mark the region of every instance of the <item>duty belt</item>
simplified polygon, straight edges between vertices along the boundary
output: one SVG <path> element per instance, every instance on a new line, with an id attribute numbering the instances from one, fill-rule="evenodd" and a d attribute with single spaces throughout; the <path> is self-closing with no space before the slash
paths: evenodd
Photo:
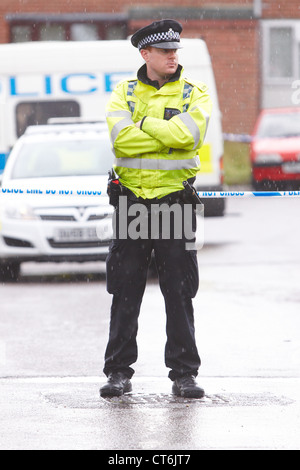
<path id="1" fill-rule="evenodd" d="M 126 187 L 122 185 L 122 195 L 126 195 L 130 201 L 143 204 L 149 206 L 153 204 L 161 204 L 166 203 L 169 205 L 176 203 L 183 202 L 187 202 L 186 193 L 186 189 L 176 191 L 169 194 L 160 198 L 157 197 L 149 199 L 145 199 L 141 197 L 137 197 L 133 192 Z M 190 184 L 194 184 L 195 178 L 191 178 L 187 180 Z"/>

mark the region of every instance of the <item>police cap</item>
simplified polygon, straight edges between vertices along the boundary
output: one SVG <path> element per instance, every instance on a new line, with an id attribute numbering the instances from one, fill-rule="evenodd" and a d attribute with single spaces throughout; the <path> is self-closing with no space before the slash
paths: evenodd
<path id="1" fill-rule="evenodd" d="M 182 31 L 182 25 L 178 22 L 174 20 L 167 19 L 163 20 L 154 22 L 147 26 L 142 28 L 135 32 L 131 38 L 131 41 L 134 47 L 136 47 L 140 50 L 148 46 L 159 48 L 168 49 L 178 49 L 182 47 L 180 44 L 180 34 Z"/>

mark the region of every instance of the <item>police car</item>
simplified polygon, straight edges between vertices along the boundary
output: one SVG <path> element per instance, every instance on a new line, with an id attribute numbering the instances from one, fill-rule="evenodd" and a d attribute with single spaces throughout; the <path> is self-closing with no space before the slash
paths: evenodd
<path id="1" fill-rule="evenodd" d="M 113 158 L 106 122 L 91 122 L 89 123 L 55 124 L 28 127 L 25 133 L 16 143 L 11 153 L 1 179 L 0 196 L 0 281 L 15 280 L 18 276 L 21 264 L 26 261 L 79 262 L 105 260 L 112 235 L 112 217 L 113 209 L 106 194 L 108 173 L 112 166 Z"/>

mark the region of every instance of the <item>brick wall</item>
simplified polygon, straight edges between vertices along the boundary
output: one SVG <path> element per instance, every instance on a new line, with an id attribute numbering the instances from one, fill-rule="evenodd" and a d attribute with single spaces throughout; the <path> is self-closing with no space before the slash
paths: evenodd
<path id="1" fill-rule="evenodd" d="M 203 36 L 207 44 L 211 56 L 215 74 L 221 110 L 223 115 L 223 126 L 225 132 L 241 133 L 245 132 L 248 133 L 252 131 L 259 109 L 259 98 L 260 94 L 259 75 L 260 66 L 259 62 L 258 45 L 258 32 L 256 22 L 250 21 L 218 21 L 214 22 L 207 22 L 202 25 L 203 32 Z"/>
<path id="2" fill-rule="evenodd" d="M 81 12 L 86 13 L 97 12 L 110 13 L 125 12 L 132 7 L 138 8 L 153 7 L 174 7 L 175 12 L 177 7 L 182 7 L 199 8 L 205 6 L 216 5 L 225 6 L 228 4 L 232 5 L 245 6 L 252 4 L 252 0 L 196 0 L 160 0 L 156 1 L 146 0 L 139 0 L 135 3 L 131 3 L 127 0 L 53 0 L 50 2 L 43 0 L 0 0 L 0 43 L 8 42 L 9 38 L 8 29 L 8 25 L 4 20 L 4 16 L 8 13 L 70 13 Z"/>
<path id="3" fill-rule="evenodd" d="M 280 19 L 284 18 L 291 19 L 300 18 L 300 5 L 299 0 L 263 0 L 263 8 L 262 12 L 265 19 L 273 19 L 277 18 Z"/>

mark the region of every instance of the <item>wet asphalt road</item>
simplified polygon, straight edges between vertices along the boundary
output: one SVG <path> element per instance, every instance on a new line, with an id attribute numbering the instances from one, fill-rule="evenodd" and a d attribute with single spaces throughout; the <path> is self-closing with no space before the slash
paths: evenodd
<path id="1" fill-rule="evenodd" d="M 0 449 L 195 449 L 299 449 L 300 412 L 300 298 L 299 275 L 300 266 L 299 219 L 300 199 L 230 199 L 225 218 L 205 219 L 205 246 L 198 254 L 200 270 L 200 288 L 195 303 L 196 336 L 202 361 L 198 383 L 206 389 L 206 399 L 193 401 L 172 398 L 171 386 L 164 363 L 165 321 L 163 300 L 156 279 L 149 279 L 141 311 L 138 341 L 139 359 L 136 365 L 132 394 L 117 400 L 99 399 L 98 390 L 104 379 L 102 371 L 109 321 L 110 296 L 105 289 L 105 267 L 103 263 L 83 265 L 23 265 L 21 280 L 16 284 L 1 285 L 0 342 L 0 404 L 1 410 Z"/>

